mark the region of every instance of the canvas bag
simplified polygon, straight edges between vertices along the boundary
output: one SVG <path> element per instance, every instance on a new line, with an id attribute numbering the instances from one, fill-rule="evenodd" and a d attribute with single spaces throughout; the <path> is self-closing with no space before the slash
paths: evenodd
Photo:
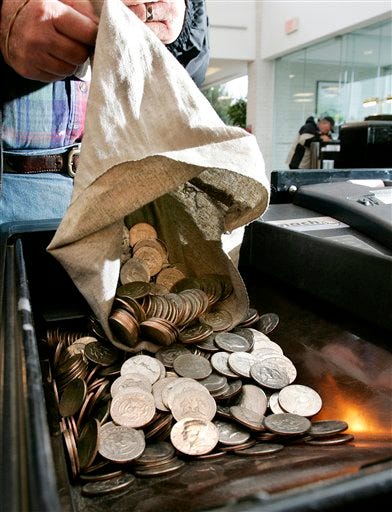
<path id="1" fill-rule="evenodd" d="M 269 200 L 269 184 L 265 174 L 263 158 L 254 136 L 240 128 L 225 125 L 185 70 L 152 32 L 119 0 L 106 0 L 101 4 L 100 20 L 92 68 L 92 78 L 87 108 L 85 131 L 71 203 L 47 249 L 64 267 L 100 322 L 108 338 L 113 339 L 108 320 L 119 279 L 124 223 L 125 217 L 130 224 L 140 221 L 152 222 L 160 237 L 168 245 L 170 262 L 185 264 L 191 275 L 200 276 L 210 272 L 231 276 L 235 293 L 223 304 L 233 317 L 233 327 L 243 319 L 249 307 L 247 291 L 238 270 L 222 248 L 222 234 L 229 233 L 259 217 L 266 210 Z"/>

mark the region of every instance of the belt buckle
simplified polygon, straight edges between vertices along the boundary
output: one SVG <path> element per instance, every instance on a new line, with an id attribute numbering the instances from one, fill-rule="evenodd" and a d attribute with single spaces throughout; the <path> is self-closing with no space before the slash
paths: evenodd
<path id="1" fill-rule="evenodd" d="M 79 145 L 72 148 L 67 155 L 67 172 L 70 177 L 74 179 L 76 172 L 73 168 L 73 157 L 75 156 L 79 156 L 80 154 L 80 145 Z"/>

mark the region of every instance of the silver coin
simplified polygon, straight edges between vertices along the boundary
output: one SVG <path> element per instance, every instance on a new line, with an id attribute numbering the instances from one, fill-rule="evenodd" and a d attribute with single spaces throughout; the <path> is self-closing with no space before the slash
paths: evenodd
<path id="1" fill-rule="evenodd" d="M 269 398 L 268 405 L 271 411 L 276 414 L 286 412 L 280 406 L 278 396 L 279 398 L 279 391 L 277 391 L 272 394 Z"/>
<path id="2" fill-rule="evenodd" d="M 230 369 L 234 371 L 238 375 L 249 378 L 250 376 L 250 371 L 255 361 L 254 357 L 250 353 L 246 352 L 234 352 L 229 355 L 228 362 Z"/>
<path id="3" fill-rule="evenodd" d="M 155 383 L 159 379 L 161 375 L 161 366 L 159 363 L 159 361 L 152 357 L 147 355 L 136 355 L 124 361 L 121 367 L 120 371 L 121 375 L 125 375 L 128 373 L 133 373 L 131 374 L 139 373 L 147 377 L 151 384 Z"/>
<path id="4" fill-rule="evenodd" d="M 190 351 L 183 345 L 178 344 L 174 344 L 166 347 L 163 347 L 156 352 L 155 357 L 163 363 L 165 367 L 169 368 L 173 368 L 173 362 L 179 355 L 186 354 L 190 354 Z"/>
<path id="5" fill-rule="evenodd" d="M 212 367 L 210 363 L 207 359 L 202 356 L 191 354 L 182 354 L 176 358 L 173 362 L 173 367 L 177 374 L 183 377 L 187 377 L 192 378 L 198 380 L 203 379 L 209 376 L 212 371 Z"/>
<path id="6" fill-rule="evenodd" d="M 240 450 L 234 450 L 234 453 L 241 455 L 254 456 L 265 455 L 278 452 L 284 449 L 284 445 L 276 443 L 262 442 L 264 443 L 258 443 L 248 448 Z"/>
<path id="7" fill-rule="evenodd" d="M 216 371 L 221 374 L 230 377 L 237 378 L 238 374 L 233 372 L 228 365 L 229 353 L 221 351 L 213 354 L 210 360 L 211 364 Z"/>
<path id="8" fill-rule="evenodd" d="M 252 430 L 261 431 L 265 430 L 263 423 L 264 416 L 263 416 L 252 411 L 239 406 L 230 406 L 230 413 L 233 418 L 241 423 L 241 424 L 246 426 Z"/>
<path id="9" fill-rule="evenodd" d="M 142 433 L 135 429 L 116 425 L 112 422 L 109 422 L 99 427 L 98 442 L 98 452 L 106 459 L 116 462 L 127 462 L 135 459 L 142 454 L 145 448 L 145 441 Z"/>
<path id="10" fill-rule="evenodd" d="M 141 374 L 134 374 L 130 373 L 125 375 L 121 375 L 116 379 L 112 383 L 110 390 L 112 397 L 119 393 L 126 392 L 131 388 L 137 387 L 144 390 L 144 391 L 151 392 L 152 388 L 150 381 L 146 377 Z"/>
<path id="11" fill-rule="evenodd" d="M 314 437 L 322 437 L 337 434 L 347 429 L 349 425 L 345 421 L 341 420 L 319 420 L 317 421 L 312 421 L 312 426 L 308 433 Z"/>
<path id="12" fill-rule="evenodd" d="M 308 417 L 312 416 L 318 413 L 322 406 L 322 400 L 319 394 L 313 389 L 307 386 L 296 384 L 292 384 L 283 388 L 279 393 L 279 405 L 287 412 Z"/>
<path id="13" fill-rule="evenodd" d="M 252 346 L 247 339 L 237 334 L 228 332 L 222 332 L 215 335 L 215 342 L 218 347 L 222 350 L 229 352 L 248 352 Z"/>
<path id="14" fill-rule="evenodd" d="M 153 395 L 142 390 L 135 388 L 131 392 L 118 394 L 112 398 L 110 406 L 110 414 L 113 421 L 118 425 L 135 428 L 142 427 L 148 424 L 153 418 L 156 412 L 155 401 Z"/>
<path id="15" fill-rule="evenodd" d="M 250 376 L 259 384 L 268 388 L 275 389 L 282 389 L 290 383 L 290 379 L 286 371 L 285 367 L 277 366 L 272 358 L 264 361 L 256 361 L 254 365 L 251 368 L 250 372 Z"/>
<path id="16" fill-rule="evenodd" d="M 177 450 L 188 455 L 201 455 L 211 452 L 215 447 L 219 440 L 219 432 L 217 428 L 212 422 L 198 419 L 189 418 L 185 418 L 173 425 L 170 435 L 171 442 Z"/>
<path id="17" fill-rule="evenodd" d="M 216 420 L 212 423 L 218 428 L 219 432 L 219 442 L 222 444 L 231 446 L 241 444 L 245 442 L 249 439 L 251 434 L 238 426 L 231 423 L 219 420 Z"/>
<path id="18" fill-rule="evenodd" d="M 191 389 L 186 392 L 178 392 L 171 401 L 171 412 L 174 418 L 178 421 L 187 418 L 201 419 L 207 421 L 209 421 L 213 419 L 216 413 L 216 403 L 213 397 L 209 394 L 207 390 L 203 391 L 196 389 Z"/>
<path id="19" fill-rule="evenodd" d="M 85 483 L 82 487 L 81 493 L 86 496 L 100 496 L 109 494 L 125 490 L 132 486 L 136 479 L 134 475 L 130 474 L 122 474 L 116 477 L 105 480 Z"/>
<path id="20" fill-rule="evenodd" d="M 260 316 L 257 326 L 258 326 L 259 330 L 265 334 L 267 334 L 275 329 L 279 322 L 279 316 L 275 313 L 267 313 Z"/>
<path id="21" fill-rule="evenodd" d="M 268 400 L 266 395 L 264 391 L 259 387 L 252 384 L 246 384 L 242 386 L 241 395 L 238 401 L 238 405 L 252 411 L 257 414 L 261 416 L 265 414 L 267 408 Z"/>
<path id="22" fill-rule="evenodd" d="M 212 392 L 217 392 L 222 390 L 227 384 L 227 379 L 225 376 L 217 374 L 218 373 L 213 372 L 206 378 L 198 381 L 209 391 Z"/>
<path id="23" fill-rule="evenodd" d="M 331 436 L 326 437 L 314 438 L 307 439 L 304 441 L 306 444 L 322 446 L 320 445 L 332 445 L 343 444 L 352 441 L 355 437 L 351 434 L 346 433 L 348 434 L 338 434 Z"/>
<path id="24" fill-rule="evenodd" d="M 164 412 L 168 412 L 169 408 L 163 403 L 162 394 L 162 390 L 171 382 L 179 378 L 176 376 L 172 376 L 170 377 L 166 377 L 155 382 L 152 387 L 152 393 L 155 401 L 155 405 L 157 409 Z"/>
<path id="25" fill-rule="evenodd" d="M 307 432 L 311 427 L 311 422 L 306 417 L 295 414 L 289 413 L 280 413 L 276 414 L 272 414 L 265 417 L 263 422 L 265 427 L 272 432 L 280 434 L 292 435 L 297 434 L 303 434 Z"/>

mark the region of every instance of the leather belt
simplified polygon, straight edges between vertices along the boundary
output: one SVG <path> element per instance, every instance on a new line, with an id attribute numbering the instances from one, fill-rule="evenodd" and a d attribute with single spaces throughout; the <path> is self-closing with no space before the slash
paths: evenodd
<path id="1" fill-rule="evenodd" d="M 80 151 L 80 146 L 75 146 L 64 152 L 60 153 L 37 155 L 29 155 L 3 152 L 5 167 L 4 172 L 23 174 L 32 174 L 50 172 L 54 172 L 66 174 L 73 178 L 75 175 L 77 169 Z"/>

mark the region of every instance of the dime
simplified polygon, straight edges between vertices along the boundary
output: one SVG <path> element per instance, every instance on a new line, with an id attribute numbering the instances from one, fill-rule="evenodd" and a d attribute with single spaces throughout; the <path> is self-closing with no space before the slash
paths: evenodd
<path id="1" fill-rule="evenodd" d="M 107 480 L 92 482 L 87 483 L 82 486 L 81 493 L 86 496 L 100 496 L 126 490 L 132 486 L 136 479 L 134 475 L 130 474 L 124 474 Z"/>
<path id="2" fill-rule="evenodd" d="M 234 453 L 241 455 L 254 456 L 271 454 L 283 450 L 284 445 L 276 443 L 271 443 L 265 442 L 263 443 L 258 443 L 248 448 L 240 450 L 234 450 Z"/>
<path id="3" fill-rule="evenodd" d="M 116 425 L 112 422 L 109 422 L 99 427 L 98 437 L 99 439 L 98 448 L 98 452 L 104 457 L 115 462 L 127 462 L 138 458 L 143 452 L 145 448 L 145 441 L 141 432 L 133 428 Z"/>
<path id="4" fill-rule="evenodd" d="M 170 435 L 171 441 L 175 448 L 181 452 L 190 455 L 201 455 L 211 452 L 217 444 L 219 439 L 219 432 L 217 427 L 212 422 L 199 419 L 189 418 L 184 418 L 173 426 Z"/>
<path id="5" fill-rule="evenodd" d="M 347 429 L 349 425 L 345 421 L 339 420 L 319 420 L 317 421 L 312 421 L 312 425 L 308 433 L 310 435 L 314 437 L 321 437 L 333 435 L 341 432 Z"/>
<path id="6" fill-rule="evenodd" d="M 247 339 L 237 334 L 228 332 L 223 332 L 215 335 L 215 342 L 218 347 L 222 350 L 229 352 L 248 352 L 252 346 Z"/>
<path id="7" fill-rule="evenodd" d="M 177 374 L 183 377 L 187 377 L 192 378 L 198 380 L 203 379 L 209 376 L 212 372 L 212 368 L 210 362 L 206 359 L 204 357 L 192 354 L 184 354 L 177 357 L 173 362 L 173 367 Z"/>
<path id="8" fill-rule="evenodd" d="M 311 427 L 311 423 L 306 417 L 295 414 L 289 413 L 279 413 L 277 414 L 272 414 L 264 418 L 264 426 L 269 430 L 274 433 L 291 435 L 298 434 L 302 434 L 308 431 Z"/>
<path id="9" fill-rule="evenodd" d="M 134 388 L 133 390 L 115 395 L 112 400 L 110 407 L 110 414 L 113 421 L 117 424 L 126 427 L 138 428 L 147 425 L 153 418 L 156 412 L 154 396 L 140 389 Z"/>
<path id="10" fill-rule="evenodd" d="M 322 406 L 322 401 L 320 395 L 313 389 L 307 386 L 296 384 L 285 386 L 279 393 L 279 405 L 287 412 L 308 417 L 317 414 L 320 410 Z"/>

